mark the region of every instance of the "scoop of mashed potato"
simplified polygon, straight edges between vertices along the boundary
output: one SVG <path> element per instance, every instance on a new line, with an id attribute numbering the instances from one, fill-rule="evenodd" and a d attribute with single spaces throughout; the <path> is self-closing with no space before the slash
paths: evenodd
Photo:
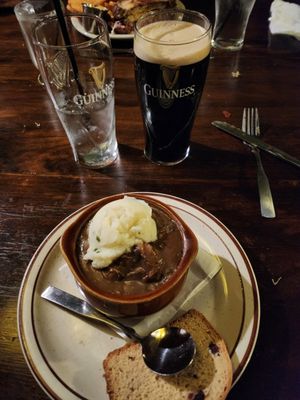
<path id="1" fill-rule="evenodd" d="M 144 242 L 148 243 L 157 240 L 157 228 L 156 223 L 152 217 L 152 209 L 145 201 L 131 197 L 126 196 L 123 198 L 109 203 L 104 206 L 95 214 L 88 227 L 88 239 L 89 247 L 83 259 L 92 261 L 92 266 L 97 269 L 106 267 L 123 254 L 130 251 L 133 246 Z"/>

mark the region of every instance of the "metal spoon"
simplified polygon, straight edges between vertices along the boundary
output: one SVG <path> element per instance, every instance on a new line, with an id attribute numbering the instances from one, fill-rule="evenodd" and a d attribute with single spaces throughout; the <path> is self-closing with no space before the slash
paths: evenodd
<path id="1" fill-rule="evenodd" d="M 112 319 L 94 308 L 87 302 L 55 287 L 49 286 L 41 295 L 41 297 L 66 309 L 76 314 L 94 321 L 99 321 L 111 327 L 120 335 L 124 338 L 139 342 L 142 346 L 143 359 L 146 365 L 153 371 L 161 375 L 172 375 L 181 371 L 191 364 L 196 352 L 196 348 L 195 343 L 189 333 L 183 329 L 174 327 L 164 327 L 156 330 L 144 337 L 139 336 L 131 327 L 125 326 L 118 321 Z"/>

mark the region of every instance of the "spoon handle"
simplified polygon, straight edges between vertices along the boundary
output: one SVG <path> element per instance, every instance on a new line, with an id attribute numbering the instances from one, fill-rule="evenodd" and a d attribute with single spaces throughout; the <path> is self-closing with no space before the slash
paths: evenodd
<path id="1" fill-rule="evenodd" d="M 109 326 L 121 336 L 127 340 L 130 339 L 130 340 L 141 341 L 142 339 L 135 331 L 133 328 L 126 326 L 119 322 L 111 318 L 97 310 L 85 301 L 77 297 L 58 288 L 52 286 L 48 286 L 41 295 L 41 297 L 72 312 L 73 313 L 85 318 L 91 320 L 103 323 Z"/>

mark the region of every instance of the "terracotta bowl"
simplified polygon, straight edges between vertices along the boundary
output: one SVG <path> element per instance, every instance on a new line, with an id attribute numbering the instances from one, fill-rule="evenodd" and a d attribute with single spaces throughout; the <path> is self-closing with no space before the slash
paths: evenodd
<path id="1" fill-rule="evenodd" d="M 184 282 L 190 266 L 198 251 L 198 243 L 194 234 L 184 221 L 168 206 L 161 202 L 145 195 L 128 193 L 107 197 L 93 203 L 85 208 L 76 220 L 66 229 L 61 238 L 60 245 L 62 253 L 81 291 L 84 295 L 89 303 L 101 311 L 112 316 L 140 316 L 150 314 L 159 310 L 171 302 L 178 293 Z M 81 232 L 97 211 L 107 203 L 123 198 L 124 195 L 134 197 L 146 201 L 150 207 L 155 207 L 171 218 L 177 226 L 180 232 L 182 240 L 182 256 L 176 268 L 166 281 L 161 284 L 155 289 L 144 294 L 128 295 L 119 295 L 105 291 L 96 290 L 86 278 L 82 271 L 82 267 L 79 261 L 78 248 L 78 243 Z"/>

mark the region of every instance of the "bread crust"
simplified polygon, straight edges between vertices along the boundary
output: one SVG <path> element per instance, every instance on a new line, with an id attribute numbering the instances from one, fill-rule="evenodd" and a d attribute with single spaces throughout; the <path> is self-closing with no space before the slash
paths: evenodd
<path id="1" fill-rule="evenodd" d="M 146 367 L 142 357 L 141 345 L 137 343 L 129 343 L 109 353 L 103 363 L 108 393 L 110 400 L 169 400 L 194 400 L 198 399 L 213 400 L 224 400 L 229 392 L 232 382 L 232 364 L 224 341 L 202 314 L 196 310 L 190 310 L 185 314 L 169 324 L 183 328 L 190 332 L 196 342 L 197 354 L 192 364 L 179 374 L 172 376 L 159 376 Z"/>

